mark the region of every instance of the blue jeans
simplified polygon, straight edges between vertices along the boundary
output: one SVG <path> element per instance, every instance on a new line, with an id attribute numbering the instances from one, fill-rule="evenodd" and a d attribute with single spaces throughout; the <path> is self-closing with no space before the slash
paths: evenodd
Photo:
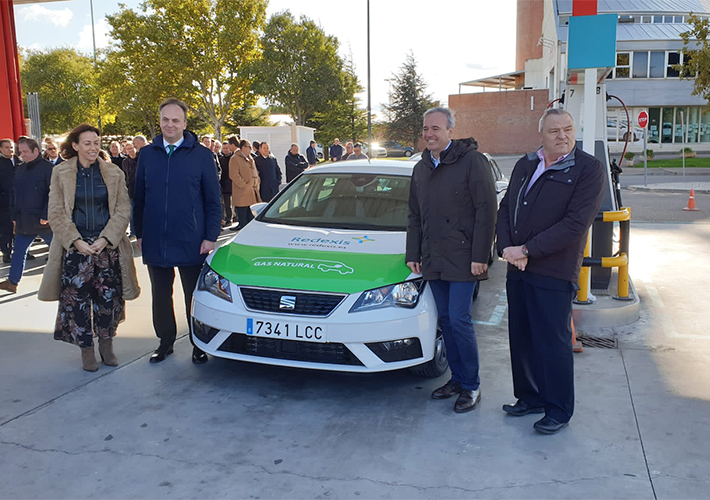
<path id="1" fill-rule="evenodd" d="M 14 246 L 11 258 L 11 263 L 10 267 L 9 280 L 16 285 L 20 282 L 25 267 L 27 254 L 32 243 L 38 235 L 24 235 L 16 234 L 15 239 Z M 51 245 L 52 236 L 52 232 L 43 235 L 39 235 L 45 242 L 47 245 Z"/>
<path id="2" fill-rule="evenodd" d="M 472 297 L 476 282 L 458 282 L 438 280 L 430 280 L 429 283 L 437 306 L 439 323 L 442 331 L 446 349 L 446 353 L 452 374 L 451 380 L 460 383 L 463 389 L 476 390 L 480 387 L 478 348 L 471 317 Z"/>

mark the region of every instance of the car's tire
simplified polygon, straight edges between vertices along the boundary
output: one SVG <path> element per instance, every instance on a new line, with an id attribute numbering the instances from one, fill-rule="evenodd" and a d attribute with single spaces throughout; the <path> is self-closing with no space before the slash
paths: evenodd
<path id="1" fill-rule="evenodd" d="M 319 152 L 317 154 L 318 159 L 323 159 L 323 153 Z"/>
<path id="2" fill-rule="evenodd" d="M 449 366 L 446 356 L 446 351 L 442 333 L 437 329 L 437 335 L 435 343 L 435 351 L 433 359 L 421 365 L 410 368 L 410 371 L 417 376 L 428 378 L 436 378 L 445 373 Z"/>
<path id="3" fill-rule="evenodd" d="M 629 136 L 629 133 L 627 132 L 625 132 L 622 137 L 622 138 L 625 142 L 628 138 Z"/>
<path id="4" fill-rule="evenodd" d="M 404 152 L 404 156 L 407 157 L 411 157 L 413 153 L 411 151 L 407 150 Z"/>

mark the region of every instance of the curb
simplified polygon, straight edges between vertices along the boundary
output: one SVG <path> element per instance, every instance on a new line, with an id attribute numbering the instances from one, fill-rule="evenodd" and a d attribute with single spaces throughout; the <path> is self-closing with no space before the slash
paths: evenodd
<path id="1" fill-rule="evenodd" d="M 710 194 L 710 188 L 691 188 L 684 189 L 674 188 L 654 188 L 650 186 L 642 186 L 632 185 L 627 187 L 624 189 L 631 191 L 657 192 L 672 193 L 689 193 L 691 189 L 694 189 L 695 193 L 706 194 Z"/>

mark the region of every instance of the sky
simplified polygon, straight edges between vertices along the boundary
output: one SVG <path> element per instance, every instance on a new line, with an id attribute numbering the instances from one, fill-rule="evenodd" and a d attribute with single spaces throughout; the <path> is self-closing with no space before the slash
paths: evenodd
<path id="1" fill-rule="evenodd" d="M 410 51 L 414 54 L 419 71 L 434 98 L 448 105 L 448 95 L 459 93 L 459 83 L 475 79 L 515 71 L 516 0 L 444 0 L 440 3 L 430 0 L 370 0 L 372 110 L 376 115 L 389 100 L 390 80 L 397 73 Z M 16 33 L 19 47 L 33 49 L 43 49 L 60 46 L 70 46 L 88 54 L 92 52 L 90 0 L 68 0 L 15 6 Z M 321 26 L 327 34 L 336 36 L 340 43 L 340 55 L 352 54 L 362 86 L 367 87 L 367 0 L 351 0 L 344 2 L 333 0 L 269 0 L 267 15 L 289 9 L 296 17 L 307 16 Z M 97 48 L 106 47 L 110 41 L 108 25 L 104 16 L 118 11 L 118 2 L 110 0 L 94 0 L 94 10 Z M 129 7 L 138 11 L 140 0 L 122 0 Z M 363 108 L 367 104 L 365 92 L 362 96 Z M 464 88 L 461 92 L 470 92 L 476 89 Z"/>

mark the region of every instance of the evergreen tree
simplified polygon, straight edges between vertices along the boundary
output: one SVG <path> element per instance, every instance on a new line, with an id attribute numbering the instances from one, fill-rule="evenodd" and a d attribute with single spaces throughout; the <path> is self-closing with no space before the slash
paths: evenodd
<path id="1" fill-rule="evenodd" d="M 411 144 L 416 149 L 422 127 L 423 115 L 425 111 L 436 104 L 433 100 L 431 95 L 426 92 L 426 84 L 417 69 L 417 64 L 414 56 L 410 51 L 398 74 L 394 75 L 390 104 L 383 107 L 388 113 L 387 131 L 391 139 Z"/>

